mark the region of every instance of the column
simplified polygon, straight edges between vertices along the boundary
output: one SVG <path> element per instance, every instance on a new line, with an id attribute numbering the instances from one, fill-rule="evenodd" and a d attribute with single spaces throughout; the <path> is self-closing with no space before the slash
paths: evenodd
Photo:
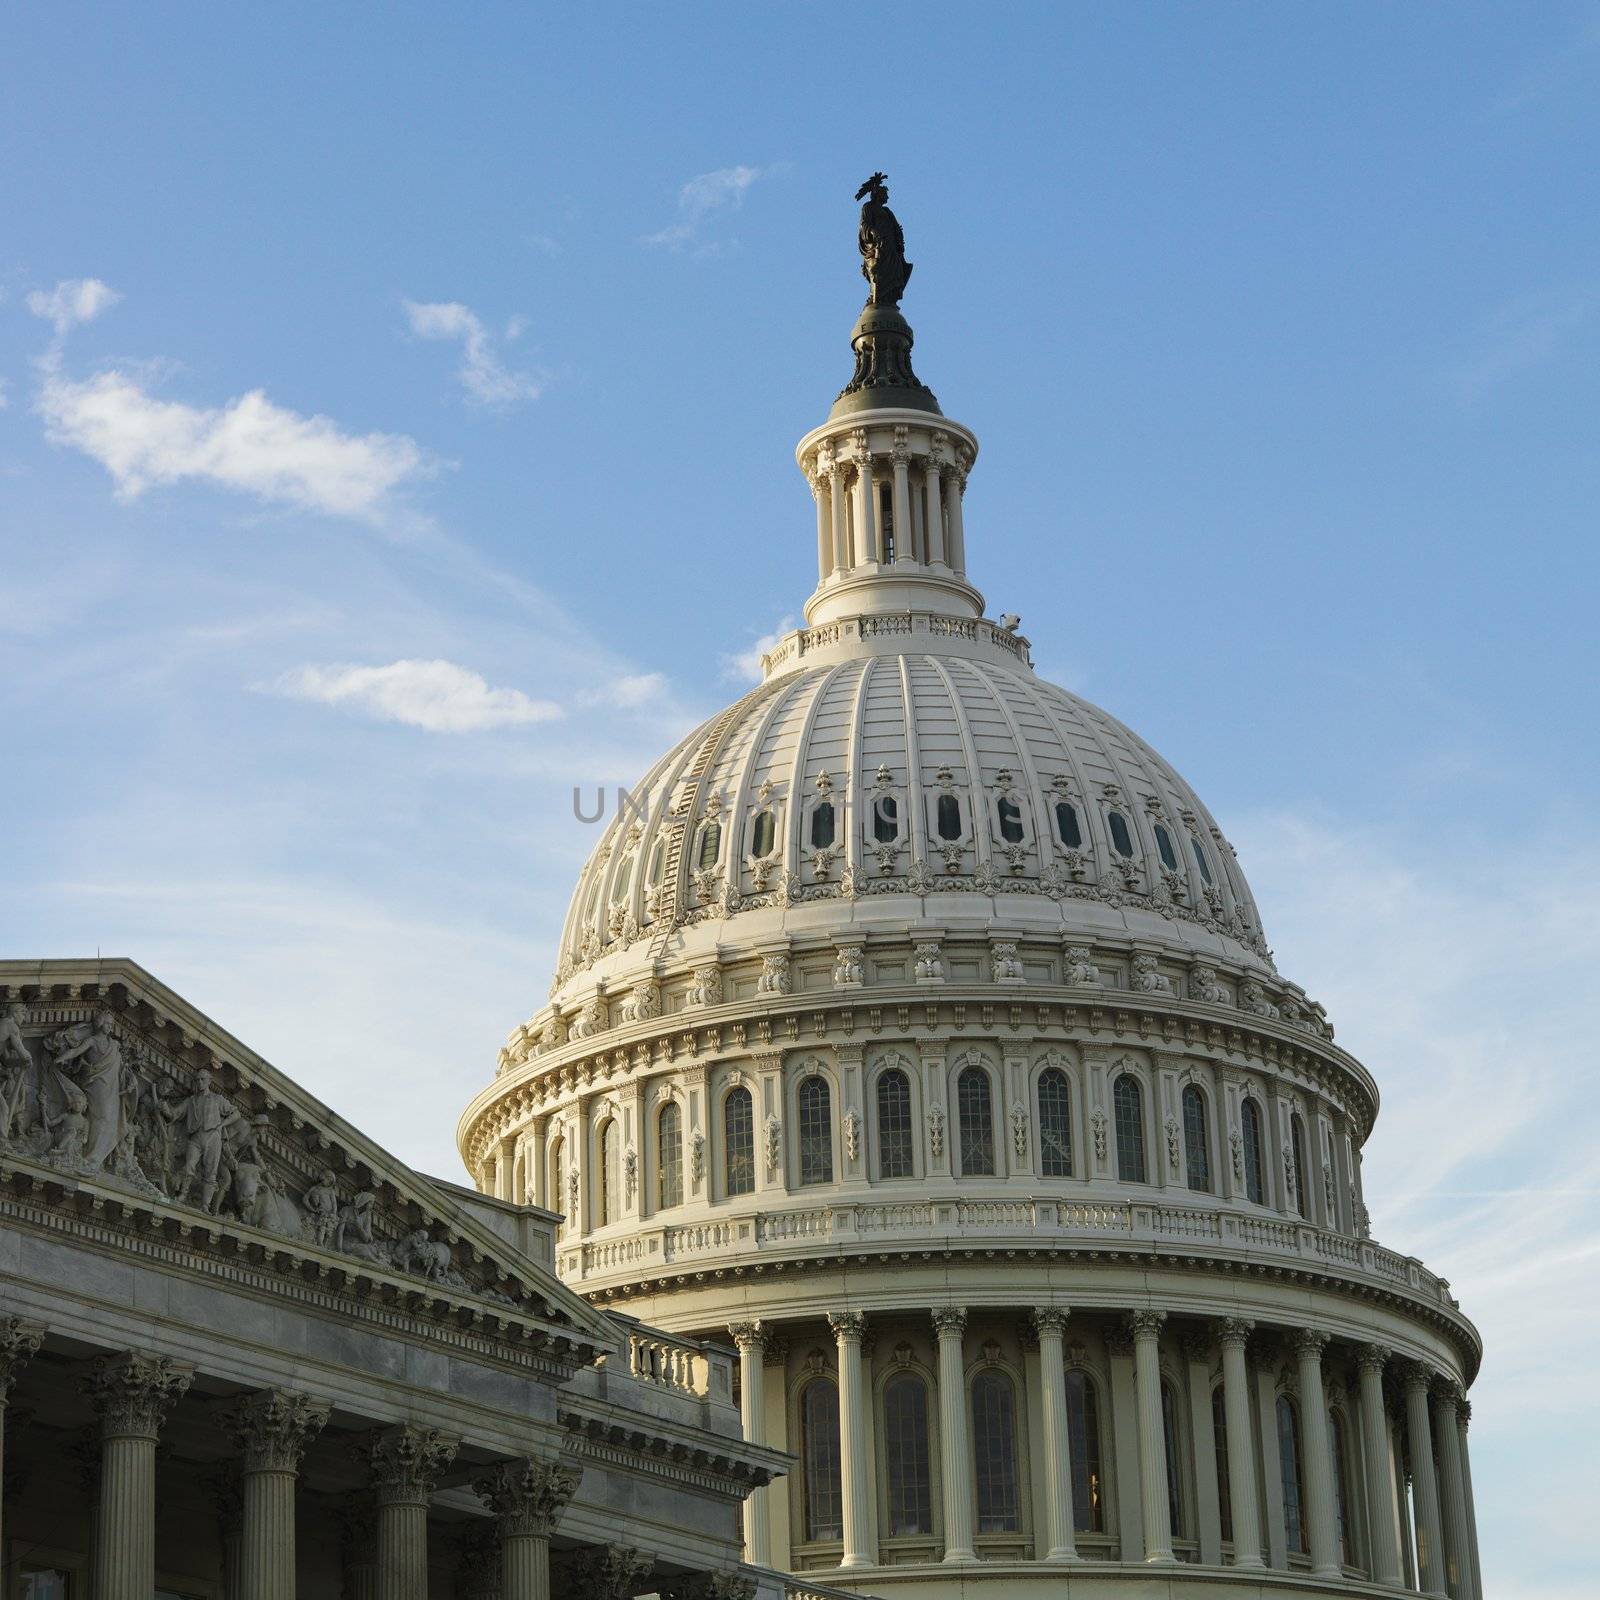
<path id="1" fill-rule="evenodd" d="M 460 1442 L 433 1429 L 401 1424 L 369 1437 L 362 1447 L 371 1474 L 377 1509 L 377 1600 L 428 1600 L 428 1504 L 439 1474 L 451 1463 Z"/>
<path id="2" fill-rule="evenodd" d="M 1246 1347 L 1255 1324 L 1244 1319 L 1225 1319 L 1217 1329 L 1222 1351 L 1228 1475 L 1233 1539 L 1233 1566 L 1259 1570 L 1265 1567 L 1262 1551 L 1256 1471 L 1255 1431 L 1252 1422 Z"/>
<path id="3" fill-rule="evenodd" d="M 240 1472 L 242 1511 L 239 1594 L 246 1600 L 295 1600 L 296 1520 L 295 1500 L 298 1472 L 305 1449 L 326 1424 L 330 1404 L 297 1392 L 273 1388 L 250 1396 L 222 1415 L 220 1423 L 242 1453 Z"/>
<path id="4" fill-rule="evenodd" d="M 870 1548 L 868 1503 L 871 1490 L 867 1460 L 866 1430 L 869 1426 L 863 1389 L 862 1352 L 865 1318 L 860 1312 L 829 1313 L 828 1321 L 836 1337 L 841 1444 L 841 1494 L 843 1510 L 843 1547 L 840 1568 L 873 1565 L 876 1553 Z"/>
<path id="5" fill-rule="evenodd" d="M 1276 1378 L 1283 1352 L 1274 1338 L 1258 1334 L 1252 1346 L 1251 1355 L 1257 1403 L 1255 1408 L 1259 1429 L 1257 1459 L 1263 1470 L 1261 1485 L 1266 1517 L 1263 1533 L 1267 1566 L 1276 1570 L 1288 1570 L 1287 1533 L 1276 1413 L 1277 1387 Z"/>
<path id="6" fill-rule="evenodd" d="M 929 457 L 924 470 L 925 524 L 927 535 L 927 559 L 930 564 L 946 562 L 941 489 L 941 468 L 937 458 Z"/>
<path id="7" fill-rule="evenodd" d="M 964 530 L 962 507 L 965 474 L 957 464 L 950 467 L 950 480 L 945 492 L 949 518 L 949 546 L 947 559 L 952 569 L 959 573 L 965 573 Z"/>
<path id="8" fill-rule="evenodd" d="M 831 570 L 833 546 L 832 521 L 828 475 L 817 471 L 809 479 L 817 510 L 817 524 L 819 583 L 826 580 Z"/>
<path id="9" fill-rule="evenodd" d="M 1310 1555 L 1314 1577 L 1336 1580 L 1341 1577 L 1331 1441 L 1322 1374 L 1322 1356 L 1330 1337 L 1321 1330 L 1302 1328 L 1291 1337 L 1298 1364 L 1303 1465 L 1305 1475 Z"/>
<path id="10" fill-rule="evenodd" d="M 1428 1401 L 1430 1374 L 1421 1364 L 1409 1364 L 1403 1374 L 1406 1414 L 1406 1423 L 1416 1527 L 1419 1589 L 1425 1594 L 1444 1595 L 1446 1591 L 1441 1514 L 1434 1463 Z"/>
<path id="11" fill-rule="evenodd" d="M 1113 1450 L 1112 1470 L 1115 1476 L 1115 1499 L 1120 1561 L 1137 1561 L 1143 1545 L 1143 1522 L 1139 1467 L 1139 1438 L 1134 1360 L 1134 1342 L 1125 1322 L 1118 1322 L 1105 1329 L 1105 1341 L 1109 1359 Z"/>
<path id="12" fill-rule="evenodd" d="M 835 572 L 843 572 L 851 565 L 847 513 L 847 503 L 843 468 L 836 464 L 830 468 L 828 475 L 833 548 L 832 567 Z"/>
<path id="13" fill-rule="evenodd" d="M 962 1339 L 967 1315 L 962 1306 L 935 1309 L 932 1315 L 938 1346 L 938 1380 L 945 1539 L 944 1562 L 973 1561 L 971 1462 Z"/>
<path id="14" fill-rule="evenodd" d="M 67 1449 L 66 1453 L 73 1462 L 82 1500 L 87 1512 L 85 1550 L 89 1569 L 92 1574 L 97 1549 L 101 1474 L 101 1447 L 98 1427 L 90 1424 Z M 224 1553 L 225 1600 L 237 1600 L 238 1495 L 236 1474 L 230 1472 L 227 1476 L 233 1487 L 231 1500 L 218 1494 L 219 1528 L 222 1538 Z"/>
<path id="15" fill-rule="evenodd" d="M 1477 1537 L 1468 1443 L 1468 1431 L 1471 1413 L 1471 1403 L 1464 1398 L 1459 1401 L 1457 1409 L 1458 1443 L 1466 1507 L 1468 1548 L 1471 1562 L 1472 1590 L 1474 1600 L 1482 1600 L 1482 1576 Z"/>
<path id="16" fill-rule="evenodd" d="M 582 1468 L 576 1464 L 527 1458 L 502 1464 L 472 1482 L 474 1490 L 497 1517 L 501 1542 L 501 1600 L 551 1600 L 549 1540 L 579 1484 Z"/>
<path id="17" fill-rule="evenodd" d="M 729 1324 L 729 1331 L 739 1351 L 741 1390 L 741 1419 L 745 1441 L 757 1444 L 764 1443 L 764 1376 L 766 1332 L 759 1320 Z M 756 1565 L 771 1566 L 770 1504 L 766 1487 L 751 1490 L 744 1500 L 743 1509 L 745 1560 Z"/>
<path id="18" fill-rule="evenodd" d="M 1032 1312 L 1039 1343 L 1043 1429 L 1044 1467 L 1046 1490 L 1048 1548 L 1045 1561 L 1072 1561 L 1080 1559 L 1075 1546 L 1070 1440 L 1067 1412 L 1063 1339 L 1069 1313 L 1066 1307 L 1041 1307 Z"/>
<path id="19" fill-rule="evenodd" d="M 157 1438 L 169 1412 L 191 1385 L 193 1367 L 132 1351 L 99 1359 L 83 1386 L 101 1424 L 102 1454 L 100 1506 L 93 1589 L 95 1600 L 148 1600 L 155 1588 L 155 1459 Z"/>
<path id="20" fill-rule="evenodd" d="M 917 559 L 910 503 L 908 472 L 908 452 L 903 444 L 896 444 L 891 455 L 893 474 L 892 511 L 897 560 L 912 561 Z"/>
<path id="21" fill-rule="evenodd" d="M 881 560 L 881 546 L 877 521 L 876 487 L 870 455 L 863 451 L 857 458 L 856 514 L 856 556 L 858 562 L 877 562 Z"/>
<path id="22" fill-rule="evenodd" d="M 1128 1325 L 1134 1339 L 1135 1376 L 1138 1425 L 1144 1560 L 1148 1563 L 1173 1562 L 1159 1365 L 1159 1337 L 1167 1316 L 1162 1311 L 1144 1310 L 1129 1314 Z"/>
<path id="23" fill-rule="evenodd" d="M 1457 1385 L 1449 1379 L 1436 1380 L 1432 1391 L 1434 1436 L 1438 1442 L 1440 1473 L 1440 1491 L 1447 1588 L 1454 1600 L 1472 1600 L 1474 1590 L 1468 1531 L 1465 1491 L 1461 1466 L 1457 1404 L 1460 1397 Z"/>
<path id="24" fill-rule="evenodd" d="M 345 1600 L 378 1600 L 377 1507 L 371 1496 L 364 1493 L 349 1497 L 340 1508 L 340 1544 L 343 1579 L 342 1593 Z"/>
<path id="25" fill-rule="evenodd" d="M 1388 1455 L 1389 1430 L 1381 1377 L 1390 1353 L 1382 1344 L 1366 1344 L 1360 1349 L 1358 1360 L 1365 1482 L 1373 1581 L 1395 1587 L 1403 1584 L 1393 1484 Z"/>
<path id="26" fill-rule="evenodd" d="M 14 1316 L 0 1318 L 0 1476 L 4 1471 L 4 1448 L 6 1415 L 11 1391 L 23 1368 L 37 1351 L 46 1332 L 42 1325 L 24 1321 Z M 0 1519 L 0 1560 L 5 1550 L 3 1519 Z"/>

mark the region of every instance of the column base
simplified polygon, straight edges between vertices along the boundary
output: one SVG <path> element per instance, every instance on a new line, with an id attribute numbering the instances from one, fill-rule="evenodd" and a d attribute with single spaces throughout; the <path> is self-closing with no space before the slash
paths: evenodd
<path id="1" fill-rule="evenodd" d="M 841 1559 L 839 1566 L 840 1570 L 870 1567 L 875 1564 L 863 1555 L 847 1555 Z"/>
<path id="2" fill-rule="evenodd" d="M 1054 1549 L 1047 1552 L 1043 1559 L 1050 1563 L 1072 1563 L 1081 1562 L 1083 1558 L 1075 1549 Z"/>
<path id="3" fill-rule="evenodd" d="M 974 1550 L 969 1549 L 955 1548 L 946 1551 L 942 1559 L 943 1564 L 966 1563 L 976 1563 L 978 1559 Z"/>
<path id="4" fill-rule="evenodd" d="M 1143 1559 L 1143 1565 L 1176 1565 L 1176 1555 L 1170 1551 L 1157 1551 L 1146 1554 Z"/>
<path id="5" fill-rule="evenodd" d="M 1315 1579 L 1336 1582 L 1344 1582 L 1344 1572 L 1339 1566 L 1329 1566 L 1314 1569 L 1312 1575 Z"/>
<path id="6" fill-rule="evenodd" d="M 1246 1559 L 1236 1559 L 1228 1564 L 1236 1570 L 1257 1571 L 1267 1571 L 1267 1564 L 1263 1558 L 1259 1557 Z"/>

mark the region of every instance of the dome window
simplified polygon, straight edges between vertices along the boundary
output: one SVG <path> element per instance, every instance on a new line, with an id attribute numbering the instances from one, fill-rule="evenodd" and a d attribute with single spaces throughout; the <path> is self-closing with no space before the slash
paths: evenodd
<path id="1" fill-rule="evenodd" d="M 1046 1177 L 1070 1177 L 1072 1173 L 1071 1128 L 1071 1094 L 1069 1080 L 1061 1069 L 1049 1066 L 1040 1076 L 1038 1088 L 1041 1174 Z"/>
<path id="2" fill-rule="evenodd" d="M 887 1461 L 888 1529 L 890 1537 L 926 1535 L 933 1531 L 927 1386 L 919 1376 L 910 1373 L 894 1376 L 883 1389 L 884 1430 Z"/>
<path id="3" fill-rule="evenodd" d="M 1301 1117 L 1296 1113 L 1291 1118 L 1290 1130 L 1293 1177 L 1293 1193 L 1291 1198 L 1295 1211 L 1303 1218 L 1307 1218 L 1306 1171 L 1304 1129 Z"/>
<path id="4" fill-rule="evenodd" d="M 914 1177 L 914 1154 L 911 1097 L 909 1079 L 903 1070 L 892 1067 L 884 1070 L 877 1080 L 876 1095 L 879 1177 L 883 1179 Z"/>
<path id="5" fill-rule="evenodd" d="M 1079 849 L 1082 844 L 1082 834 L 1076 807 L 1068 801 L 1060 800 L 1055 805 L 1056 826 L 1061 843 L 1068 849 Z"/>
<path id="6" fill-rule="evenodd" d="M 658 838 L 653 847 L 649 859 L 647 874 L 647 885 L 653 888 L 659 886 L 664 868 L 666 842 L 665 838 Z"/>
<path id="7" fill-rule="evenodd" d="M 1100 1443 L 1100 1425 L 1097 1388 L 1091 1376 L 1080 1367 L 1068 1369 L 1066 1377 L 1067 1416 L 1071 1466 L 1074 1530 L 1081 1533 L 1101 1533 L 1104 1527 L 1104 1488 Z"/>
<path id="8" fill-rule="evenodd" d="M 1265 1182 L 1261 1112 L 1257 1103 L 1252 1097 L 1245 1097 L 1241 1107 L 1242 1137 L 1246 1193 L 1248 1199 L 1255 1204 L 1265 1204 Z"/>
<path id="9" fill-rule="evenodd" d="M 958 841 L 963 833 L 959 798 L 953 794 L 945 793 L 938 796 L 936 808 L 936 828 L 939 838 L 948 841 Z"/>
<path id="10" fill-rule="evenodd" d="M 631 883 L 634 858 L 630 857 L 621 866 L 614 881 L 611 896 L 613 904 L 619 904 L 626 900 Z"/>
<path id="11" fill-rule="evenodd" d="M 750 854 L 757 859 L 763 859 L 771 855 L 775 848 L 775 817 L 771 808 L 765 808 L 757 813 L 752 820 Z"/>
<path id="12" fill-rule="evenodd" d="M 995 1176 L 996 1164 L 992 1098 L 989 1075 L 981 1066 L 967 1066 L 960 1074 L 957 1083 L 958 1112 L 960 1121 L 961 1176 Z"/>
<path id="13" fill-rule="evenodd" d="M 1162 864 L 1170 871 L 1176 873 L 1179 866 L 1178 860 L 1170 834 L 1164 825 L 1156 823 L 1153 828 Z"/>
<path id="14" fill-rule="evenodd" d="M 1003 1371 L 991 1369 L 979 1374 L 972 1383 L 973 1438 L 975 1453 L 975 1493 L 978 1533 L 1016 1533 L 1020 1528 L 1020 1518 L 1016 1458 L 1016 1415 L 1015 1390 L 1010 1378 Z"/>
<path id="15" fill-rule="evenodd" d="M 843 1512 L 840 1413 L 837 1385 L 827 1377 L 816 1377 L 804 1388 L 801 1400 L 801 1441 L 802 1447 L 805 1539 L 810 1542 L 841 1540 L 843 1533 Z"/>
<path id="16" fill-rule="evenodd" d="M 752 1096 L 748 1088 L 735 1087 L 728 1093 L 723 1106 L 724 1135 L 725 1191 L 729 1197 L 752 1193 L 755 1185 L 754 1113 Z"/>
<path id="17" fill-rule="evenodd" d="M 657 1153 L 658 1187 L 658 1205 L 662 1210 L 683 1204 L 683 1168 L 682 1113 L 676 1101 L 668 1101 L 662 1108 L 657 1121 L 658 1147 Z"/>
<path id="18" fill-rule="evenodd" d="M 801 1185 L 830 1183 L 833 1179 L 833 1148 L 830 1086 L 825 1078 L 817 1074 L 802 1081 L 797 1094 L 799 1159 L 799 1180 Z"/>
<path id="19" fill-rule="evenodd" d="M 1211 886 L 1213 882 L 1213 877 L 1205 851 L 1198 837 L 1191 833 L 1190 838 L 1193 854 L 1203 881 L 1207 886 Z"/>
<path id="20" fill-rule="evenodd" d="M 713 819 L 703 825 L 700 836 L 696 860 L 698 869 L 704 871 L 716 868 L 720 851 L 721 825 Z"/>
<path id="21" fill-rule="evenodd" d="M 1196 1085 L 1190 1084 L 1184 1089 L 1182 1099 L 1185 1160 L 1188 1187 L 1193 1191 L 1210 1192 L 1211 1184 L 1206 1105 L 1203 1093 Z"/>
<path id="22" fill-rule="evenodd" d="M 1125 1072 L 1115 1082 L 1113 1093 L 1118 1176 L 1124 1182 L 1147 1182 L 1142 1088 L 1138 1080 Z"/>
<path id="23" fill-rule="evenodd" d="M 999 799 L 997 806 L 997 813 L 1001 838 L 1008 843 L 1022 843 L 1025 837 L 1021 808 L 1017 801 L 1007 795 Z"/>
<path id="24" fill-rule="evenodd" d="M 899 836 L 898 802 L 895 796 L 884 792 L 875 796 L 873 803 L 873 836 L 878 843 L 895 843 Z"/>
<path id="25" fill-rule="evenodd" d="M 834 804 L 828 800 L 821 800 L 812 808 L 810 832 L 811 848 L 819 850 L 828 849 L 833 846 L 836 834 L 836 814 Z"/>
<path id="26" fill-rule="evenodd" d="M 1120 811 L 1113 810 L 1108 813 L 1107 820 L 1113 846 L 1124 858 L 1133 858 L 1134 849 L 1127 821 Z"/>

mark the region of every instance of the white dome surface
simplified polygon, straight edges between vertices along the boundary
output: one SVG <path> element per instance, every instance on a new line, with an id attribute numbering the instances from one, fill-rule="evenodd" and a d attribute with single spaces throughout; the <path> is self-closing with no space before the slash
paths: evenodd
<path id="1" fill-rule="evenodd" d="M 768 656 L 768 681 L 690 734 L 653 767 L 609 826 L 583 872 L 568 915 L 554 998 L 586 989 L 598 978 L 625 979 L 649 959 L 693 957 L 700 939 L 722 952 L 753 948 L 775 935 L 868 932 L 875 926 L 997 929 L 1167 943 L 1178 952 L 1272 970 L 1256 907 L 1230 845 L 1194 791 L 1144 740 L 1098 707 L 1038 677 L 1026 660 L 1026 642 L 994 624 L 909 613 L 860 617 L 790 635 Z M 833 805 L 832 832 L 815 810 Z"/>

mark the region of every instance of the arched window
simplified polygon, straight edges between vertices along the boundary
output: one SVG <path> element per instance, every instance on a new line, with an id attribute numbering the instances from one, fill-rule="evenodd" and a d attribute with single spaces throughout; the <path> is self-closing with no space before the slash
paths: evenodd
<path id="1" fill-rule="evenodd" d="M 1070 849 L 1079 849 L 1082 844 L 1082 834 L 1076 807 L 1069 802 L 1062 800 L 1056 803 L 1055 810 L 1056 824 L 1059 838 L 1064 846 Z"/>
<path id="2" fill-rule="evenodd" d="M 807 1386 L 801 1396 L 801 1420 L 805 1537 L 808 1542 L 840 1540 L 843 1533 L 838 1389 L 832 1379 L 815 1378 Z"/>
<path id="3" fill-rule="evenodd" d="M 1069 1177 L 1072 1173 L 1071 1092 L 1068 1077 L 1060 1068 L 1050 1067 L 1041 1072 L 1038 1089 L 1039 1105 L 1039 1128 L 1042 1176 Z"/>
<path id="4" fill-rule="evenodd" d="M 750 855 L 758 859 L 763 859 L 772 854 L 775 847 L 775 815 L 769 807 L 756 813 L 752 820 Z"/>
<path id="5" fill-rule="evenodd" d="M 665 861 L 666 841 L 664 837 L 657 839 L 650 853 L 646 882 L 650 888 L 660 885 Z"/>
<path id="6" fill-rule="evenodd" d="M 1243 1156 L 1247 1199 L 1256 1204 L 1265 1204 L 1265 1173 L 1261 1113 L 1258 1103 L 1252 1097 L 1245 1097 L 1241 1109 Z"/>
<path id="7" fill-rule="evenodd" d="M 620 1128 L 616 1117 L 611 1117 L 606 1123 L 599 1138 L 600 1176 L 600 1222 L 602 1226 L 617 1221 L 621 1215 L 621 1183 Z"/>
<path id="8" fill-rule="evenodd" d="M 876 1086 L 877 1140 L 880 1179 L 905 1178 L 915 1175 L 910 1086 L 906 1073 L 898 1068 L 889 1068 L 880 1073 Z"/>
<path id="9" fill-rule="evenodd" d="M 1113 1093 L 1118 1175 L 1123 1182 L 1147 1182 L 1142 1089 L 1138 1080 L 1129 1072 L 1117 1077 Z"/>
<path id="10" fill-rule="evenodd" d="M 977 1375 L 972 1385 L 972 1403 L 977 1529 L 978 1533 L 1002 1533 L 1019 1531 L 1020 1521 L 1016 1448 L 1015 1390 L 1009 1376 L 992 1368 Z"/>
<path id="11" fill-rule="evenodd" d="M 803 1185 L 831 1182 L 833 1177 L 833 1154 L 831 1130 L 831 1091 L 826 1079 L 818 1074 L 802 1080 L 797 1093 L 798 1117 L 799 1181 Z"/>
<path id="12" fill-rule="evenodd" d="M 621 904 L 626 900 L 630 887 L 634 862 L 631 856 L 620 865 L 613 883 L 611 899 L 613 904 Z"/>
<path id="13" fill-rule="evenodd" d="M 1336 1526 L 1339 1545 L 1339 1560 L 1341 1565 L 1355 1565 L 1358 1558 L 1355 1548 L 1354 1531 L 1348 1513 L 1348 1493 L 1350 1486 L 1347 1435 L 1343 1414 L 1337 1410 L 1329 1410 L 1329 1435 L 1333 1461 Z"/>
<path id="14" fill-rule="evenodd" d="M 1097 1390 L 1092 1378 L 1080 1368 L 1068 1369 L 1065 1382 L 1072 1483 L 1074 1528 L 1078 1532 L 1100 1533 L 1104 1526 L 1104 1502 Z"/>
<path id="15" fill-rule="evenodd" d="M 933 1532 L 929 1435 L 926 1385 L 920 1377 L 903 1373 L 891 1378 L 883 1390 L 885 1448 L 888 1496 L 888 1535 L 929 1535 Z"/>
<path id="16" fill-rule="evenodd" d="M 1191 833 L 1190 837 L 1193 853 L 1203 881 L 1208 886 L 1212 886 L 1213 878 L 1206 853 L 1198 837 Z"/>
<path id="17" fill-rule="evenodd" d="M 1233 1539 L 1231 1487 L 1229 1476 L 1227 1422 L 1224 1385 L 1219 1384 L 1212 1390 L 1211 1401 L 1217 1481 L 1218 1485 L 1221 1539 L 1226 1543 Z"/>
<path id="18" fill-rule="evenodd" d="M 1279 1454 L 1279 1466 L 1284 1514 L 1286 1544 L 1289 1552 L 1304 1553 L 1307 1547 L 1303 1513 L 1303 1482 L 1298 1417 L 1294 1404 L 1287 1396 L 1279 1396 L 1276 1405 L 1276 1414 Z"/>
<path id="19" fill-rule="evenodd" d="M 1025 836 L 1020 806 L 1010 797 L 1000 797 L 997 806 L 997 813 L 1001 838 L 1007 843 L 1021 843 Z"/>
<path id="20" fill-rule="evenodd" d="M 568 1211 L 569 1202 L 566 1177 L 565 1140 L 559 1136 L 552 1141 L 549 1160 L 551 1187 L 549 1197 L 549 1208 L 561 1215 L 556 1230 L 558 1238 L 571 1220 Z"/>
<path id="21" fill-rule="evenodd" d="M 717 821 L 709 820 L 703 825 L 700 836 L 696 865 L 699 870 L 708 870 L 716 867 L 720 851 L 721 827 Z"/>
<path id="22" fill-rule="evenodd" d="M 994 1176 L 996 1169 L 992 1095 L 988 1072 L 976 1065 L 963 1068 L 957 1080 L 958 1110 L 960 1125 L 961 1176 Z"/>
<path id="23" fill-rule="evenodd" d="M 1184 1089 L 1182 1098 L 1184 1145 L 1188 1188 L 1193 1191 L 1210 1192 L 1212 1186 L 1209 1163 L 1209 1147 L 1205 1098 L 1198 1086 L 1191 1084 Z"/>
<path id="24" fill-rule="evenodd" d="M 1184 1536 L 1184 1501 L 1181 1490 L 1181 1463 L 1176 1399 L 1170 1383 L 1161 1382 L 1161 1399 L 1169 1525 L 1173 1536 Z"/>
<path id="25" fill-rule="evenodd" d="M 1291 1116 L 1290 1130 L 1293 1173 L 1293 1189 L 1292 1202 L 1297 1213 L 1303 1218 L 1308 1215 L 1308 1202 L 1306 1190 L 1306 1170 L 1303 1123 L 1297 1112 Z"/>
<path id="26" fill-rule="evenodd" d="M 812 849 L 827 849 L 833 845 L 836 831 L 836 812 L 832 801 L 822 800 L 816 803 L 811 812 L 810 839 Z"/>
<path id="27" fill-rule="evenodd" d="M 752 1094 L 748 1088 L 736 1087 L 725 1096 L 723 1107 L 725 1192 L 730 1197 L 752 1193 L 755 1185 L 754 1119 Z"/>
<path id="28" fill-rule="evenodd" d="M 876 841 L 882 843 L 894 843 L 899 837 L 898 802 L 892 794 L 880 793 L 874 798 L 872 810 L 873 814 L 873 836 Z"/>
<path id="29" fill-rule="evenodd" d="M 1175 873 L 1178 869 L 1178 859 L 1168 830 L 1162 824 L 1156 823 L 1154 827 L 1154 833 L 1162 863 L 1169 870 Z"/>
<path id="30" fill-rule="evenodd" d="M 959 840 L 962 834 L 961 811 L 959 798 L 951 794 L 941 794 L 938 798 L 936 806 L 936 830 L 940 838 L 949 841 Z"/>
<path id="31" fill-rule="evenodd" d="M 1117 852 L 1126 858 L 1131 858 L 1135 852 L 1126 820 L 1120 812 L 1114 810 L 1108 813 L 1107 820 L 1112 842 Z"/>
<path id="32" fill-rule="evenodd" d="M 658 1206 L 663 1209 L 680 1205 L 683 1200 L 682 1112 L 676 1101 L 670 1101 L 661 1108 L 657 1124 L 658 1146 Z"/>

